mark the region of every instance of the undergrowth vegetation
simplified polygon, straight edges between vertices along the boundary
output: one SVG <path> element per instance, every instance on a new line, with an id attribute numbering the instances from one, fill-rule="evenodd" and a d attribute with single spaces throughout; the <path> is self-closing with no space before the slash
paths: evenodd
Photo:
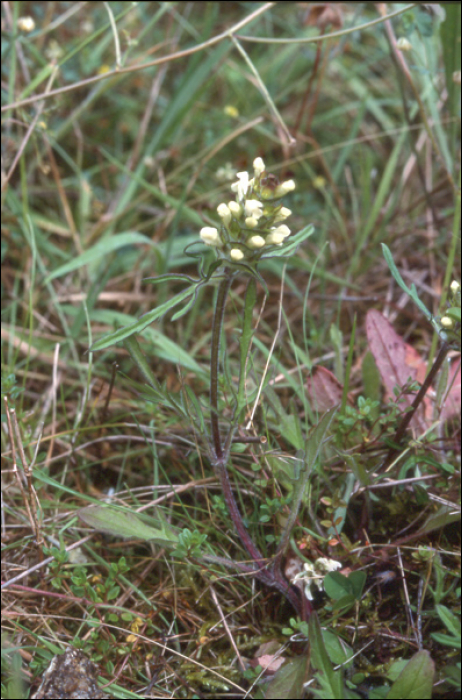
<path id="1" fill-rule="evenodd" d="M 84 665 L 89 695 L 123 698 L 445 698 L 460 693 L 460 10 L 459 4 L 287 3 L 50 3 L 4 2 L 2 18 L 2 698 L 31 698 L 53 657 L 65 652 Z M 61 683 L 70 698 L 77 685 L 57 660 L 37 696 L 55 698 Z"/>

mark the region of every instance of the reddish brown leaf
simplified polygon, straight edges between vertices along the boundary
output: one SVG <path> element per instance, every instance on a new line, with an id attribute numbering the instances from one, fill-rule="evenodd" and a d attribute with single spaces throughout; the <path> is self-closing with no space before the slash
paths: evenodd
<path id="1" fill-rule="evenodd" d="M 322 413 L 341 403 L 343 388 L 341 384 L 332 372 L 321 366 L 315 366 L 311 375 L 307 379 L 307 389 L 313 410 Z"/>
<path id="2" fill-rule="evenodd" d="M 426 363 L 412 346 L 406 343 L 395 331 L 390 323 L 379 311 L 372 309 L 367 312 L 366 323 L 366 331 L 370 348 L 378 368 L 387 393 L 387 398 L 394 397 L 393 390 L 395 386 L 402 387 L 410 380 L 416 380 L 422 383 L 426 374 Z M 424 432 L 430 423 L 432 411 L 432 405 L 430 400 L 427 396 L 413 418 L 411 425 L 420 433 Z M 416 395 L 411 394 L 405 394 L 403 398 L 403 408 L 411 405 Z"/>

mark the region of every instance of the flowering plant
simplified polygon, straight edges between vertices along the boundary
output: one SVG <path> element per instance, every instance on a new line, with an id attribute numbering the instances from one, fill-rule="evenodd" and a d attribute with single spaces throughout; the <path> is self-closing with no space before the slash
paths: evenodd
<path id="1" fill-rule="evenodd" d="M 134 336 L 155 320 L 184 301 L 185 305 L 172 316 L 173 320 L 185 314 L 196 301 L 198 290 L 208 283 L 218 282 L 211 341 L 210 366 L 210 409 L 207 421 L 200 402 L 188 391 L 188 401 L 193 400 L 197 415 L 193 418 L 195 434 L 200 438 L 221 485 L 222 492 L 235 530 L 253 562 L 249 565 L 215 557 L 215 561 L 253 574 L 263 583 L 282 592 L 301 616 L 307 619 L 312 609 L 309 600 L 283 577 L 281 565 L 297 515 L 308 476 L 317 458 L 325 434 L 333 418 L 334 411 L 328 412 L 312 432 L 304 450 L 297 452 L 297 467 L 293 482 L 292 502 L 286 524 L 271 562 L 267 563 L 246 528 L 235 499 L 228 472 L 232 445 L 238 442 L 255 442 L 255 438 L 237 437 L 237 430 L 242 420 L 247 402 L 245 392 L 245 373 L 253 335 L 252 326 L 253 311 L 256 304 L 256 284 L 258 280 L 266 292 L 266 285 L 257 268 L 260 261 L 270 257 L 289 257 L 313 231 L 311 224 L 294 236 L 285 222 L 292 212 L 282 204 L 282 198 L 296 187 L 293 179 L 280 183 L 273 174 L 267 173 L 262 158 L 256 158 L 253 163 L 253 178 L 246 172 L 240 172 L 236 183 L 231 186 L 235 199 L 216 207 L 220 222 L 217 227 L 205 226 L 200 230 L 200 240 L 188 247 L 190 255 L 199 259 L 199 278 L 169 274 L 150 279 L 153 284 L 170 279 L 188 281 L 187 289 L 143 316 L 139 321 L 102 338 L 92 346 L 92 350 L 100 350 L 122 340 L 150 387 L 150 398 L 168 406 L 186 419 L 192 414 L 184 409 L 185 401 L 172 395 L 154 376 Z M 219 401 L 220 349 L 226 303 L 234 279 L 244 272 L 248 277 L 240 345 L 240 367 L 237 387 L 231 390 L 232 401 L 231 420 L 221 421 L 221 406 Z M 195 551 L 202 543 L 200 533 L 188 533 L 188 542 L 193 542 Z M 215 251 L 214 261 L 204 254 L 203 244 Z M 80 517 L 95 520 L 95 509 L 89 514 L 85 513 Z M 96 514 L 98 522 L 105 517 L 104 511 Z M 210 557 L 201 556 L 203 560 L 210 561 Z M 189 545 L 183 551 L 192 551 Z M 197 243 L 202 247 L 197 253 Z"/>

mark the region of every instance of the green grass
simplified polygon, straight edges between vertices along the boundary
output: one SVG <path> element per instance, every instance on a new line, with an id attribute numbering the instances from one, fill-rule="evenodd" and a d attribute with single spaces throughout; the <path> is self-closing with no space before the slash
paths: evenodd
<path id="1" fill-rule="evenodd" d="M 444 412 L 451 371 L 444 366 L 432 386 L 431 421 L 410 428 L 396 454 L 393 441 L 406 403 L 386 396 L 366 331 L 366 312 L 380 310 L 428 370 L 442 343 L 433 325 L 395 282 L 380 246 L 386 244 L 403 279 L 435 317 L 443 314 L 451 280 L 460 280 L 460 7 L 445 4 L 446 21 L 435 11 L 389 4 L 391 34 L 372 3 L 331 6 L 340 24 L 328 24 L 321 42 L 319 26 L 308 24 L 307 5 L 288 3 L 120 3 L 83 5 L 40 3 L 33 5 L 35 28 L 30 34 L 19 27 L 30 6 L 15 2 L 3 8 L 2 75 L 2 380 L 3 582 L 2 698 L 30 697 L 53 655 L 71 645 L 81 648 L 98 665 L 111 697 L 303 697 L 385 697 L 407 662 L 426 679 L 425 689 L 405 688 L 406 672 L 389 697 L 452 697 L 460 688 L 460 416 Z M 294 233 L 313 223 L 315 232 L 287 262 L 273 257 L 259 266 L 269 293 L 257 285 L 253 343 L 247 360 L 246 411 L 238 432 L 267 439 L 233 448 L 231 482 L 249 533 L 266 558 L 273 555 L 287 519 L 296 455 L 322 417 L 306 384 L 318 365 L 330 371 L 323 392 L 335 391 L 340 409 L 310 477 L 290 543 L 290 556 L 301 562 L 327 557 L 341 562 L 343 577 L 331 574 L 315 605 L 321 627 L 299 622 L 282 594 L 219 562 L 218 557 L 248 563 L 248 555 L 233 530 L 219 486 L 200 439 L 201 419 L 209 426 L 209 372 L 214 286 L 203 287 L 188 314 L 172 321 L 177 306 L 161 316 L 156 310 L 187 290 L 180 278 L 156 285 L 145 280 L 168 273 L 198 277 L 198 262 L 183 251 L 199 239 L 200 227 L 217 225 L 216 205 L 230 199 L 229 184 L 260 155 L 279 180 L 295 179 L 297 187 L 287 198 Z M 79 509 L 106 500 L 158 519 L 176 532 L 190 531 L 175 552 L 139 537 L 101 534 L 78 520 Z M 223 420 L 230 419 L 240 369 L 239 346 L 246 282 L 244 274 L 233 285 L 224 321 L 227 340 L 220 403 Z M 150 314 L 136 336 L 154 381 L 162 384 L 171 404 L 162 407 L 123 343 L 88 352 L 101 338 Z M 286 661 L 270 689 L 259 681 L 262 656 L 278 652 Z M 408 37 L 413 51 L 399 53 L 392 38 Z M 460 361 L 460 344 L 452 343 L 451 368 Z M 307 670 L 307 631 L 312 642 L 312 671 Z"/>

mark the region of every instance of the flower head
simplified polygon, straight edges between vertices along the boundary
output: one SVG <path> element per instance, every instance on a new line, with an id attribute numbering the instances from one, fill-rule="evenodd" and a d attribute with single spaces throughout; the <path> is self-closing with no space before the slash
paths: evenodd
<path id="1" fill-rule="evenodd" d="M 221 260 L 238 262 L 244 259 L 247 265 L 256 265 L 263 256 L 267 258 L 277 254 L 274 248 L 283 246 L 287 237 L 291 235 L 291 230 L 284 222 L 293 213 L 279 201 L 284 195 L 296 188 L 293 179 L 280 183 L 277 177 L 266 170 L 266 166 L 262 158 L 258 157 L 253 160 L 253 177 L 246 171 L 237 172 L 237 181 L 230 186 L 235 195 L 235 200 L 220 203 L 216 209 L 221 222 L 218 228 L 207 226 L 200 230 L 200 237 L 205 244 L 215 248 L 217 255 Z"/>
<path id="2" fill-rule="evenodd" d="M 305 584 L 305 595 L 308 600 L 313 600 L 313 592 L 312 588 L 316 587 L 319 591 L 323 591 L 323 583 L 325 575 L 330 572 L 338 569 L 342 566 L 340 562 L 322 557 L 313 562 L 308 562 L 304 563 L 304 571 L 299 572 L 293 579 L 293 583 L 299 581 L 303 581 Z"/>

